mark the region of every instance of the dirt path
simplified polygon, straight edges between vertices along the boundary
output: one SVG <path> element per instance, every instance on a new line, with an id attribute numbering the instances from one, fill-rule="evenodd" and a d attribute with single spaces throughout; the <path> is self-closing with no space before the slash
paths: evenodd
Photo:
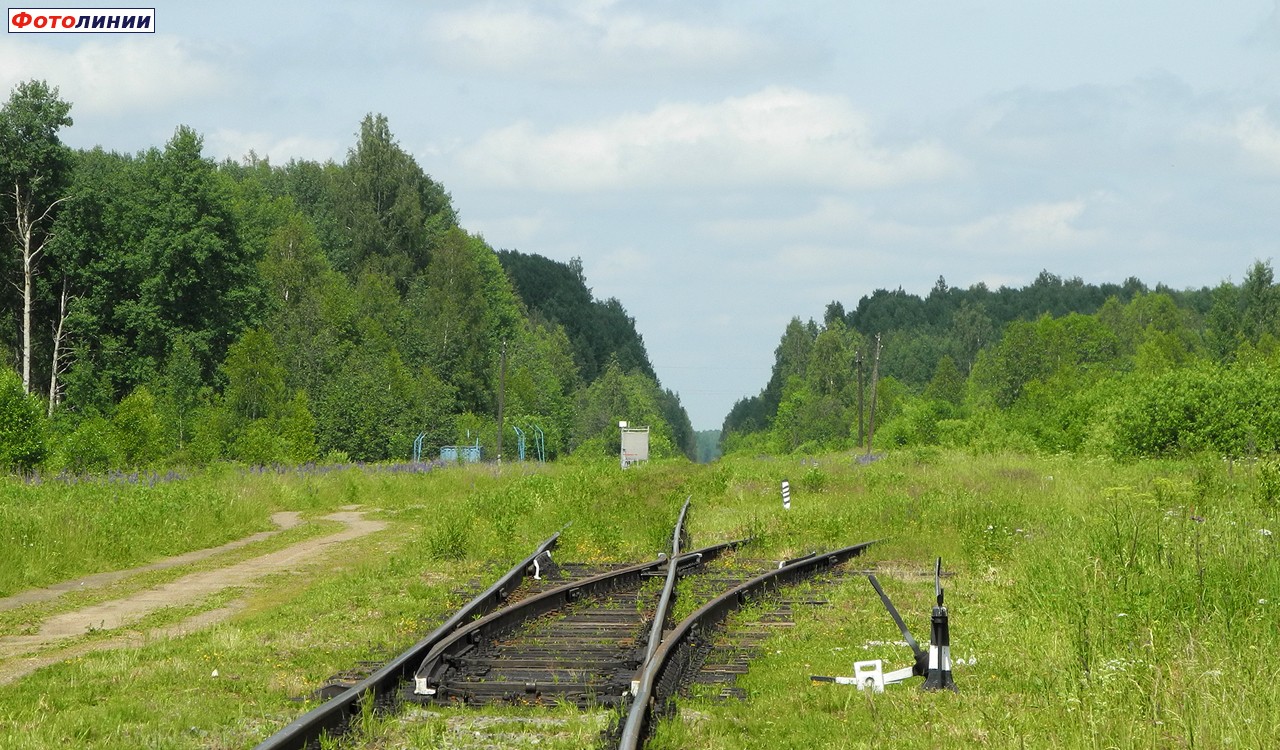
<path id="1" fill-rule="evenodd" d="M 386 523 L 364 519 L 361 512 L 347 510 L 322 517 L 346 524 L 345 529 L 330 535 L 307 540 L 280 550 L 214 570 L 193 573 L 166 584 L 125 597 L 53 616 L 44 621 L 36 635 L 0 637 L 0 684 L 10 682 L 41 667 L 95 650 L 134 645 L 156 637 L 181 635 L 211 625 L 228 617 L 244 605 L 240 600 L 218 609 L 197 614 L 176 625 L 140 633 L 130 633 L 106 640 L 60 650 L 55 654 L 39 654 L 65 641 L 92 631 L 108 631 L 121 628 L 163 608 L 195 603 L 225 588 L 251 586 L 255 580 L 269 574 L 295 569 L 330 546 L 382 530 Z M 52 598 L 75 588 L 83 581 L 94 581 L 84 584 L 100 586 L 136 573 L 179 564 L 208 557 L 218 552 L 245 545 L 265 536 L 255 535 L 212 550 L 203 550 L 128 571 L 112 572 L 18 595 L 9 599 L 30 596 L 24 603 Z M 296 526 L 297 514 L 277 520 Z M 50 595 L 41 594 L 47 591 L 57 591 Z"/>
<path id="2" fill-rule="evenodd" d="M 26 591 L 0 599 L 0 612 L 29 604 L 53 599 L 72 591 L 104 587 L 119 580 L 144 572 L 165 569 L 201 560 L 266 539 L 299 524 L 301 519 L 299 512 L 287 511 L 273 514 L 271 520 L 278 528 L 271 531 L 260 532 L 225 544 L 218 547 L 198 550 L 167 558 L 147 565 L 125 570 L 100 573 L 69 581 L 61 582 L 48 587 Z"/>

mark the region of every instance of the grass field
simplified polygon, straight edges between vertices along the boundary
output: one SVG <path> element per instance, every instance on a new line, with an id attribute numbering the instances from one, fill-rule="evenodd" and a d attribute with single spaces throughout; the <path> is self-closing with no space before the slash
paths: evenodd
<path id="1" fill-rule="evenodd" d="M 314 518 L 356 504 L 389 528 L 332 549 L 323 560 L 138 624 L 135 632 L 240 598 L 240 613 L 203 631 L 100 652 L 88 649 L 120 634 L 87 632 L 74 643 L 84 653 L 0 687 L 0 748 L 88 747 L 238 748 L 251 746 L 308 708 L 292 701 L 359 660 L 384 659 L 404 649 L 538 542 L 568 524 L 556 558 L 567 561 L 648 559 L 666 547 L 681 502 L 692 495 L 691 526 L 695 545 L 755 534 L 757 555 L 780 558 L 882 537 L 867 558 L 918 638 L 927 639 L 933 580 L 915 575 L 943 556 L 959 694 L 924 694 L 915 680 L 874 697 L 843 686 L 809 684 L 809 674 L 851 674 L 853 660 L 882 657 L 890 668 L 910 663 L 897 633 L 866 580 L 854 577 L 823 593 L 830 606 L 801 609 L 795 626 L 773 640 L 740 683 L 750 698 L 721 704 L 698 696 L 681 699 L 679 718 L 661 725 L 654 742 L 660 748 L 1062 747 L 1271 747 L 1280 735 L 1280 567 L 1275 538 L 1280 484 L 1273 464 L 1207 459 L 1122 465 L 1063 457 L 981 456 L 931 451 L 896 454 L 864 467 L 845 454 L 808 459 L 732 459 L 708 466 L 661 462 L 621 471 L 614 464 L 450 468 L 419 475 L 357 468 L 331 472 L 250 473 L 226 470 L 170 482 L 0 483 L 0 595 L 217 544 L 269 528 L 272 511 L 298 510 L 314 522 L 234 553 L 241 558 L 322 531 Z M 565 710 L 550 713 L 417 711 L 409 718 L 369 716 L 359 732 L 374 747 L 514 747 L 537 736 L 541 747 L 583 747 L 599 729 L 601 717 Z M 28 632 L 44 617 L 145 585 L 129 581 L 0 614 L 1 635 Z M 777 488 L 784 477 L 793 485 L 792 509 L 782 510 Z"/>

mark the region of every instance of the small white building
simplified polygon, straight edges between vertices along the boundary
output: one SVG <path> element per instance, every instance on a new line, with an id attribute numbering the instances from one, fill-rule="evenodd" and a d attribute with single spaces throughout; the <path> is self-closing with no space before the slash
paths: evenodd
<path id="1" fill-rule="evenodd" d="M 621 433 L 620 464 L 623 469 L 627 468 L 630 464 L 642 461 L 647 461 L 649 457 L 649 427 L 629 427 L 627 422 L 620 420 L 619 425 Z"/>

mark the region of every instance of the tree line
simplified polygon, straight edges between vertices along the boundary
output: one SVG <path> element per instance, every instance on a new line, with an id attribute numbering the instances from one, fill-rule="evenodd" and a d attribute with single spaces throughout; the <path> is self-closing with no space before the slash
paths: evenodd
<path id="1" fill-rule="evenodd" d="M 491 457 L 498 444 L 496 413 L 502 400 L 507 446 L 515 445 L 513 426 L 544 431 L 548 456 L 608 451 L 619 418 L 654 425 L 656 455 L 694 455 L 694 436 L 678 396 L 660 387 L 633 321 L 617 299 L 595 300 L 578 261 L 563 263 L 515 251 L 498 252 L 461 226 L 449 193 L 397 144 L 384 115 L 368 115 L 342 163 L 295 160 L 277 166 L 251 153 L 239 163 L 205 157 L 201 135 L 181 125 L 166 144 L 135 154 L 68 148 L 58 134 L 72 124 L 71 105 L 43 80 L 16 85 L 0 112 L 0 215 L 4 228 L 0 271 L 9 282 L 0 293 L 0 347 L 0 468 L 82 471 L 232 459 L 251 463 L 405 459 L 422 433 L 427 456 L 443 445 L 479 442 Z"/>
<path id="2" fill-rule="evenodd" d="M 776 349 L 771 378 L 759 394 L 738 400 L 724 422 L 721 441 L 724 451 L 805 452 L 866 446 L 871 437 L 872 370 L 878 375 L 874 393 L 876 446 L 946 445 L 981 450 L 1068 451 L 1129 458 L 1207 451 L 1231 457 L 1280 450 L 1280 291 L 1270 262 L 1256 261 L 1240 281 L 1193 289 L 1150 288 L 1133 277 L 1120 284 L 1093 285 L 1044 272 L 1023 288 L 949 287 L 941 277 L 926 297 L 877 289 L 848 313 L 839 301 L 828 304 L 822 322 L 791 319 Z M 878 336 L 882 350 L 876 364 L 875 340 Z"/>

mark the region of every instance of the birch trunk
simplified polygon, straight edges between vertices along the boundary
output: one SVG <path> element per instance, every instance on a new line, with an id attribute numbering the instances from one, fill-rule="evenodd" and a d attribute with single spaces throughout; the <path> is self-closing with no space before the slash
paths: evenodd
<path id="1" fill-rule="evenodd" d="M 56 407 L 60 400 L 58 378 L 63 368 L 60 363 L 60 352 L 65 335 L 64 325 L 67 317 L 68 297 L 66 280 L 64 277 L 62 285 L 59 308 L 59 316 L 54 331 L 52 344 L 51 371 L 47 417 L 52 418 Z"/>

